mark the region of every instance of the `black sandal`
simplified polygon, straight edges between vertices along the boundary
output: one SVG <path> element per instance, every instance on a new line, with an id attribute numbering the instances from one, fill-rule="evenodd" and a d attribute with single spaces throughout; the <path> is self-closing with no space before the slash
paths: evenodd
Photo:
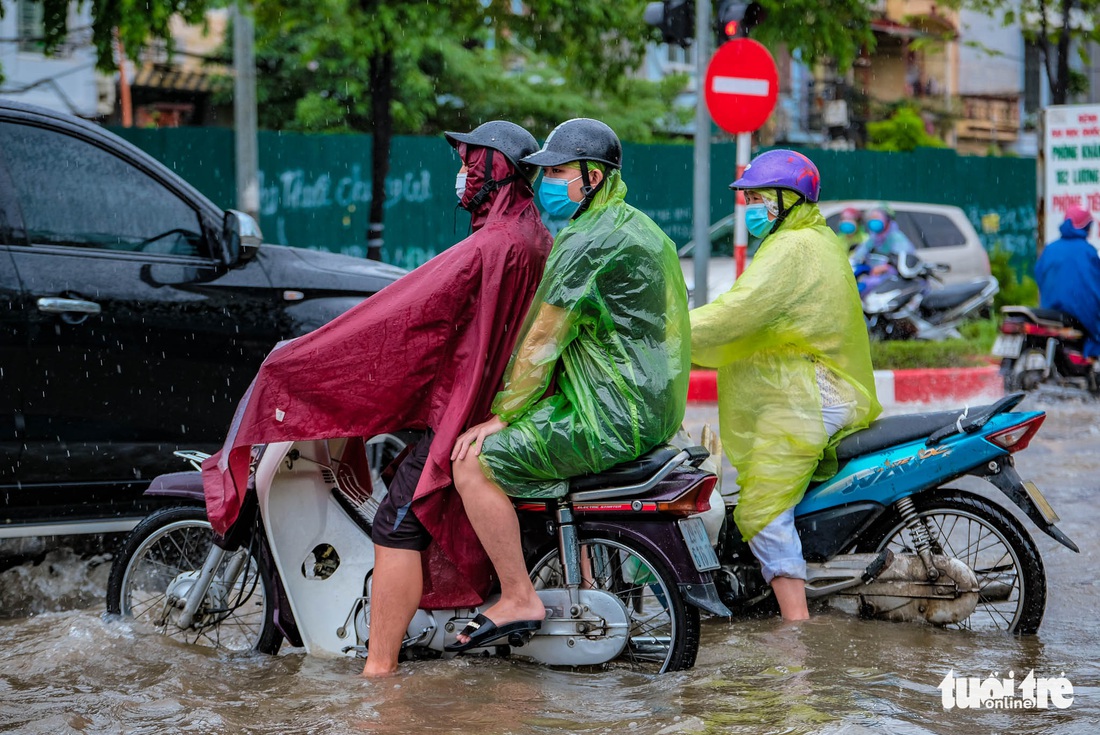
<path id="1" fill-rule="evenodd" d="M 445 646 L 445 652 L 461 652 L 472 648 L 486 646 L 497 640 L 517 634 L 521 636 L 531 633 L 540 629 L 542 625 L 542 620 L 531 620 L 515 621 L 499 627 L 484 615 L 478 614 L 467 624 L 459 634 L 468 636 L 469 640 L 465 643 L 456 642 Z"/>

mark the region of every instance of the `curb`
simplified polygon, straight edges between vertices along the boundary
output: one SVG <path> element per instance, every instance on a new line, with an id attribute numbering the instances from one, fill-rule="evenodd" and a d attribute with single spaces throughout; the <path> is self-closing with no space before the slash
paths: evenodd
<path id="1" fill-rule="evenodd" d="M 892 371 L 878 370 L 874 372 L 876 390 L 880 403 L 884 406 L 912 403 L 925 403 L 943 401 L 967 401 L 979 399 L 993 399 L 1003 395 L 1003 386 L 998 366 L 972 368 L 935 368 L 896 370 Z M 713 370 L 692 370 L 689 382 L 688 403 L 717 403 L 717 373 Z"/>

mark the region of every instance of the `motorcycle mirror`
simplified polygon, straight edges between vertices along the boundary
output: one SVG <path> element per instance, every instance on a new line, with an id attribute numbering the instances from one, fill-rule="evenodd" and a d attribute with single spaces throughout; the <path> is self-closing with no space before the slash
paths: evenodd
<path id="1" fill-rule="evenodd" d="M 923 263 L 915 254 L 909 253 L 905 253 L 899 256 L 897 266 L 898 272 L 903 278 L 910 279 L 916 278 L 921 274 Z"/>

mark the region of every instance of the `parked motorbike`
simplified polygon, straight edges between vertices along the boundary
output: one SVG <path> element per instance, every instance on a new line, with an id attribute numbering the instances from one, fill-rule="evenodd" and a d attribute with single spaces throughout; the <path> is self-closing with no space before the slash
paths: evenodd
<path id="1" fill-rule="evenodd" d="M 139 619 L 175 639 L 237 650 L 277 652 L 283 640 L 321 656 L 366 655 L 370 637 L 371 583 L 374 561 L 370 524 L 385 489 L 381 456 L 399 455 L 406 438 L 386 436 L 366 442 L 347 439 L 274 444 L 255 450 L 253 477 L 239 519 L 224 537 L 215 538 L 204 514 L 200 472 L 184 472 L 155 478 L 147 493 L 180 498 L 182 505 L 157 511 L 135 528 L 114 561 L 108 587 L 107 611 Z M 710 571 L 720 567 L 698 513 L 707 509 L 717 476 L 698 467 L 711 456 L 704 448 L 662 446 L 636 461 L 571 481 L 569 494 L 559 500 L 516 500 L 529 571 L 548 614 L 541 628 L 528 638 L 514 635 L 471 652 L 509 653 L 549 665 L 586 666 L 614 663 L 653 673 L 693 667 L 700 641 L 700 612 L 728 616 L 730 611 L 721 603 Z M 420 610 L 409 626 L 403 647 L 408 658 L 448 656 L 443 650 L 477 613 L 476 609 Z"/>
<path id="2" fill-rule="evenodd" d="M 1085 332 L 1077 320 L 1060 311 L 1019 306 L 1004 306 L 1001 310 L 1003 317 L 1000 333 L 994 343 L 991 354 L 1001 358 L 1000 369 L 1006 391 L 1030 391 L 1039 389 L 1052 392 L 1067 391 L 1074 393 L 1085 391 L 1093 395 L 1100 395 L 1100 361 L 1084 355 Z"/>
<path id="3" fill-rule="evenodd" d="M 965 320 L 977 317 L 991 310 L 994 297 L 999 290 L 997 279 L 991 276 L 978 278 L 966 283 L 943 286 L 937 274 L 948 270 L 947 265 L 925 263 L 913 254 L 904 254 L 899 257 L 891 257 L 888 264 L 892 266 L 892 274 L 861 292 L 863 308 L 871 339 L 877 340 L 900 339 L 939 340 L 961 337 L 957 327 Z"/>
<path id="4" fill-rule="evenodd" d="M 887 417 L 842 440 L 837 448 L 841 469 L 833 478 L 811 486 L 796 509 L 796 524 L 808 564 L 807 599 L 822 599 L 835 608 L 871 618 L 926 623 L 948 628 L 1036 633 L 1044 616 L 1046 584 L 1042 555 L 1026 529 L 1009 511 L 984 496 L 952 487 L 952 482 L 967 476 L 980 478 L 998 489 L 1042 531 L 1076 553 L 1078 547 L 1055 526 L 1058 517 L 1034 482 L 1024 481 L 1015 469 L 1013 455 L 1027 447 L 1046 417 L 1043 412 L 1012 412 L 1025 395 L 1019 392 L 982 408 Z M 722 567 L 716 574 L 721 600 L 738 615 L 775 604 L 748 545 L 737 531 L 730 512 L 719 538 L 718 554 Z M 735 496 L 727 501 L 731 512 L 736 503 Z"/>

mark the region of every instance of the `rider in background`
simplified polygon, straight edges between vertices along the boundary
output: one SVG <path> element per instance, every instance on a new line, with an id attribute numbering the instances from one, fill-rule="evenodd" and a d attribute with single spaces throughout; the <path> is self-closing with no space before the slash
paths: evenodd
<path id="1" fill-rule="evenodd" d="M 915 247 L 909 239 L 901 230 L 894 218 L 893 210 L 887 205 L 881 204 L 865 213 L 864 222 L 869 234 L 864 242 L 851 253 L 849 259 L 859 281 L 859 289 L 861 294 L 871 289 L 895 271 L 895 267 L 887 261 L 896 261 L 898 256 L 905 253 L 915 253 Z"/>
<path id="2" fill-rule="evenodd" d="M 571 220 L 556 237 L 547 266 L 511 360 L 503 389 L 495 398 L 492 418 L 460 436 L 452 454 L 456 489 L 501 581 L 501 599 L 460 632 L 454 651 L 488 643 L 507 633 L 539 629 L 546 612 L 524 565 L 517 515 L 508 497 L 560 498 L 568 492 L 568 477 L 602 471 L 645 454 L 674 435 L 684 419 L 690 366 L 690 342 L 686 290 L 674 244 L 649 217 L 625 202 L 627 188 L 621 177 L 622 149 L 617 135 L 603 122 L 578 117 L 556 126 L 540 150 L 521 161 L 543 168 L 538 199 L 551 217 Z"/>
<path id="3" fill-rule="evenodd" d="M 1093 221 L 1089 212 L 1075 205 L 1069 209 L 1060 229 L 1062 237 L 1046 245 L 1036 264 L 1035 273 L 1040 292 L 1041 308 L 1059 310 L 1070 315 L 1081 323 L 1088 336 L 1084 349 L 1086 355 L 1092 357 L 1100 356 L 1100 254 L 1087 240 Z"/>
<path id="4" fill-rule="evenodd" d="M 760 562 L 765 580 L 771 584 L 785 620 L 808 618 L 805 590 L 806 566 L 794 520 L 794 507 L 800 502 L 812 478 L 825 479 L 836 471 L 835 445 L 843 436 L 865 427 L 882 411 L 876 397 L 867 330 L 846 247 L 828 227 L 817 205 L 821 183 L 816 166 L 802 154 L 787 150 L 771 150 L 755 158 L 731 188 L 745 191 L 747 230 L 764 239 L 753 260 L 729 291 L 691 313 L 692 362 L 718 369 L 719 414 L 722 442 L 737 476 L 740 493 L 734 516 L 737 527 Z"/>
<path id="5" fill-rule="evenodd" d="M 854 207 L 848 207 L 843 210 L 837 225 L 837 232 L 843 242 L 847 245 L 850 253 L 867 239 L 867 233 L 863 225 L 861 211 Z"/>

